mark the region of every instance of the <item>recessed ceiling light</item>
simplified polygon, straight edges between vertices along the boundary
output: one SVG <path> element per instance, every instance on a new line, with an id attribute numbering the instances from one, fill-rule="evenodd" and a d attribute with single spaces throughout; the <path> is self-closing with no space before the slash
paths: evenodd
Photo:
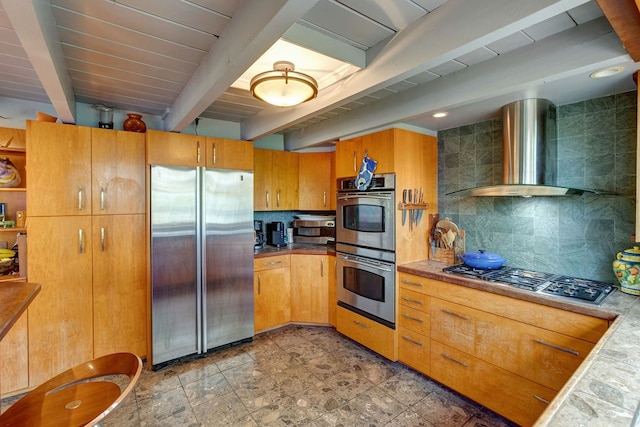
<path id="1" fill-rule="evenodd" d="M 432 117 L 437 118 L 442 118 L 448 116 L 448 113 L 446 112 L 437 112 L 433 114 Z"/>
<path id="2" fill-rule="evenodd" d="M 601 78 L 609 77 L 620 73 L 624 71 L 624 67 L 620 66 L 616 66 L 612 67 L 608 67 L 594 72 L 590 74 L 590 77 L 594 79 Z"/>

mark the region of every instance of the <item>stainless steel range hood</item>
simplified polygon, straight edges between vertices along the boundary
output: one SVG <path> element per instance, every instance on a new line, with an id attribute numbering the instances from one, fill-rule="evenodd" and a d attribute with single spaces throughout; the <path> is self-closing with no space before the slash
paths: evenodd
<path id="1" fill-rule="evenodd" d="M 579 195 L 586 193 L 604 194 L 603 191 L 569 188 L 556 185 L 556 167 L 557 163 L 556 134 L 556 107 L 550 101 L 543 99 L 525 99 L 508 104 L 503 107 L 503 184 L 471 188 L 448 193 L 446 195 L 473 196 L 522 196 L 520 197 Z"/>

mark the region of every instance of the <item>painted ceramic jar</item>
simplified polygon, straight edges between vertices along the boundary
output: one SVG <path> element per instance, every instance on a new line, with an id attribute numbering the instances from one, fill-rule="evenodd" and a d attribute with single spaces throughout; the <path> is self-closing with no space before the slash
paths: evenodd
<path id="1" fill-rule="evenodd" d="M 126 131 L 138 132 L 142 133 L 146 132 L 146 124 L 141 119 L 142 116 L 139 114 L 131 113 L 127 113 L 128 118 L 123 122 L 123 129 Z"/>
<path id="2" fill-rule="evenodd" d="M 634 295 L 640 295 L 640 247 L 634 246 L 633 248 L 624 250 L 618 253 L 615 260 L 613 262 L 613 270 L 620 284 L 620 290 L 623 292 Z"/>

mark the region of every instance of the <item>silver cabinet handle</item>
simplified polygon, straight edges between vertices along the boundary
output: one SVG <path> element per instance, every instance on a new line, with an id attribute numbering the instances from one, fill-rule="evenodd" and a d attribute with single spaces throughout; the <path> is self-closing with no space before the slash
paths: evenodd
<path id="1" fill-rule="evenodd" d="M 353 171 L 356 172 L 357 172 L 357 153 L 358 152 L 354 151 L 353 156 Z"/>
<path id="2" fill-rule="evenodd" d="M 278 190 L 276 194 L 276 203 L 277 201 L 276 207 L 280 207 L 280 191 Z"/>
<path id="3" fill-rule="evenodd" d="M 105 210 L 105 191 L 104 187 L 101 187 L 100 190 L 100 210 Z"/>
<path id="4" fill-rule="evenodd" d="M 103 227 L 101 227 L 101 251 L 104 252 L 105 250 L 105 228 Z"/>
<path id="5" fill-rule="evenodd" d="M 212 160 L 213 164 L 215 165 L 217 161 L 216 153 L 217 149 L 217 144 L 215 143 L 212 144 L 213 149 L 213 153 Z"/>
<path id="6" fill-rule="evenodd" d="M 84 253 L 84 245 L 83 230 L 81 229 L 79 229 L 79 252 L 80 254 Z"/>
<path id="7" fill-rule="evenodd" d="M 323 206 L 326 207 L 327 205 L 327 200 L 326 193 L 327 195 L 326 191 L 323 191 Z"/>
<path id="8" fill-rule="evenodd" d="M 469 320 L 469 318 L 468 317 L 458 313 L 452 311 L 447 309 L 442 309 L 442 312 L 465 320 Z"/>
<path id="9" fill-rule="evenodd" d="M 417 305 L 422 305 L 425 304 L 421 301 L 412 299 L 406 296 L 402 296 L 401 298 L 406 301 L 412 303 L 419 304 Z"/>
<path id="10" fill-rule="evenodd" d="M 78 190 L 78 210 L 81 211 L 83 210 L 83 195 L 84 191 L 83 187 L 79 187 Z"/>
<path id="11" fill-rule="evenodd" d="M 259 274 L 258 276 L 258 295 L 262 294 L 261 293 L 261 280 Z"/>
<path id="12" fill-rule="evenodd" d="M 324 277 L 324 260 L 322 259 L 320 259 L 321 269 L 321 277 Z"/>
<path id="13" fill-rule="evenodd" d="M 197 141 L 197 161 L 198 165 L 200 163 L 201 155 L 201 145 L 200 141 Z"/>
<path id="14" fill-rule="evenodd" d="M 270 191 L 266 191 L 266 207 L 269 208 L 270 201 L 269 192 Z"/>
<path id="15" fill-rule="evenodd" d="M 449 354 L 442 353 L 441 355 L 448 360 L 452 361 L 465 367 L 469 367 L 468 363 L 461 361 L 458 360 L 448 355 Z"/>
<path id="16" fill-rule="evenodd" d="M 537 395 L 533 395 L 534 398 L 538 400 L 547 405 L 550 403 L 550 402 L 542 397 Z"/>
<path id="17" fill-rule="evenodd" d="M 278 264 L 282 263 L 282 261 L 269 261 L 271 262 L 266 262 L 262 265 L 266 266 Z"/>
<path id="18" fill-rule="evenodd" d="M 579 352 L 571 349 L 569 349 L 549 343 L 545 342 L 544 340 L 538 339 L 534 339 L 535 342 L 549 347 L 557 350 L 572 354 L 572 355 L 579 356 Z"/>
<path id="19" fill-rule="evenodd" d="M 407 319 L 415 321 L 422 323 L 425 322 L 422 319 L 414 317 L 405 313 L 403 313 L 402 316 Z"/>
<path id="20" fill-rule="evenodd" d="M 415 282 L 410 281 L 406 279 L 402 279 L 402 283 L 414 286 L 420 287 L 424 287 L 425 286 L 421 283 Z"/>
<path id="21" fill-rule="evenodd" d="M 354 320 L 353 322 L 357 325 L 365 329 L 369 329 L 369 326 L 358 321 L 359 320 Z"/>
<path id="22" fill-rule="evenodd" d="M 413 340 L 406 336 L 402 336 L 403 339 L 411 343 L 416 345 L 423 346 L 423 343 L 422 343 L 418 341 Z"/>

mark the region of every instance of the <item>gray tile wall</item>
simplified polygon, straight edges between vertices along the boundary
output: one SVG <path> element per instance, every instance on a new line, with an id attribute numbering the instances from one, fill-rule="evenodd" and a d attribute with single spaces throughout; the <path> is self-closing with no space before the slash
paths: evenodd
<path id="1" fill-rule="evenodd" d="M 611 265 L 618 251 L 632 246 L 631 236 L 634 232 L 636 172 L 636 106 L 637 95 L 635 91 L 575 103 L 558 107 L 558 162 L 557 181 L 559 185 L 615 191 L 618 196 L 577 196 L 524 198 L 514 197 L 470 197 L 446 196 L 447 192 L 471 187 L 502 183 L 502 118 L 443 131 L 438 133 L 439 207 L 441 218 L 449 217 L 466 231 L 466 251 L 482 249 L 500 254 L 513 266 L 553 273 L 617 283 Z"/>

